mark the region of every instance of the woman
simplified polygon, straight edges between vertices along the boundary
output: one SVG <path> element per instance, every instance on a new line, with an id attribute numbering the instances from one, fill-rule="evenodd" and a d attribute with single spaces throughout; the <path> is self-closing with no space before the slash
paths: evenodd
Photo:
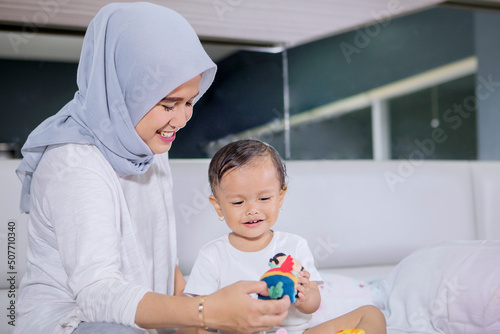
<path id="1" fill-rule="evenodd" d="M 266 293 L 265 282 L 241 282 L 204 298 L 190 298 L 181 295 L 185 282 L 176 264 L 174 209 L 172 205 L 170 172 L 166 155 L 178 132 L 192 116 L 192 107 L 211 85 L 217 68 L 206 54 L 192 28 L 179 14 L 160 6 L 146 3 L 106 5 L 90 23 L 85 37 L 77 75 L 78 91 L 73 98 L 60 112 L 46 120 L 32 132 L 22 150 L 24 158 L 17 171 L 23 183 L 21 210 L 30 213 L 27 273 L 21 282 L 15 333 L 145 333 L 146 329 L 196 326 L 243 332 L 261 331 L 279 324 L 286 316 L 289 300 L 267 302 L 252 299 L 249 293 Z"/>

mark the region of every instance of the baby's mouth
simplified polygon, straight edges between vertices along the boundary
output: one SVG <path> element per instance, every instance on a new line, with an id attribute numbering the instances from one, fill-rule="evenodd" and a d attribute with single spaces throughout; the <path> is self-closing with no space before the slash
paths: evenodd
<path id="1" fill-rule="evenodd" d="M 251 225 L 259 223 L 263 221 L 262 219 L 257 219 L 259 220 L 254 220 L 245 222 L 244 224 L 249 225 Z"/>

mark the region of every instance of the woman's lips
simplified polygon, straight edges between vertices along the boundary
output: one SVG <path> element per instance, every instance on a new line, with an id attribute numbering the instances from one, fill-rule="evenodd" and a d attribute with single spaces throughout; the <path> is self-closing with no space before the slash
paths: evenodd
<path id="1" fill-rule="evenodd" d="M 164 142 L 169 143 L 173 142 L 176 136 L 176 132 L 174 131 L 159 131 L 157 134 L 160 139 Z"/>

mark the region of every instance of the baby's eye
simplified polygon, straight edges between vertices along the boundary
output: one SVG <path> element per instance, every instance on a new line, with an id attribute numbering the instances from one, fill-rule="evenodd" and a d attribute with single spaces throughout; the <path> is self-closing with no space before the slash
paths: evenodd
<path id="1" fill-rule="evenodd" d="M 233 205 L 240 205 L 244 202 L 242 201 L 238 201 L 236 202 L 232 202 Z"/>
<path id="2" fill-rule="evenodd" d="M 161 105 L 163 106 L 161 107 L 163 107 L 165 111 L 172 111 L 174 108 L 174 106 Z"/>
<path id="3" fill-rule="evenodd" d="M 260 199 L 263 201 L 265 201 L 270 199 L 272 197 L 264 197 Z"/>

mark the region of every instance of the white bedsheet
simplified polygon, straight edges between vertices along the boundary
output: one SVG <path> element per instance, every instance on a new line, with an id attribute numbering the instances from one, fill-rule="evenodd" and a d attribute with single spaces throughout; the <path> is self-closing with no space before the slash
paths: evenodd
<path id="1" fill-rule="evenodd" d="M 355 270 L 353 275 L 351 270 L 346 270 L 344 275 L 339 274 L 327 271 L 320 271 L 325 284 L 320 286 L 321 300 L 320 308 L 314 313 L 311 322 L 313 326 L 340 316 L 364 305 L 374 305 L 380 308 L 385 307 L 386 296 L 380 285 L 381 280 L 375 280 L 371 281 L 354 278 L 359 272 Z"/>

